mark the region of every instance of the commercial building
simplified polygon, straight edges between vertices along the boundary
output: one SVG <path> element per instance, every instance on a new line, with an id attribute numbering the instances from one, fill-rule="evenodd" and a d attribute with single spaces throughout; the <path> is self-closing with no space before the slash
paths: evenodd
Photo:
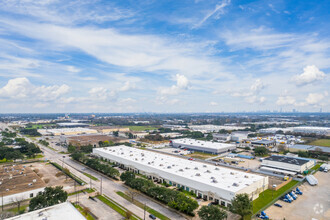
<path id="1" fill-rule="evenodd" d="M 302 151 L 306 152 L 310 152 L 315 153 L 322 154 L 330 156 L 330 148 L 328 147 L 319 146 L 309 145 L 305 145 L 298 144 L 294 145 L 290 145 L 288 148 L 289 151 L 294 152 Z"/>
<path id="2" fill-rule="evenodd" d="M 63 135 L 70 135 L 87 134 L 94 134 L 98 133 L 97 130 L 85 128 L 79 127 L 75 128 L 71 128 L 53 129 L 38 129 L 38 132 L 42 134 L 43 135 L 52 135 L 56 136 Z"/>
<path id="3" fill-rule="evenodd" d="M 5 205 L 13 203 L 18 201 L 22 201 L 33 197 L 37 195 L 37 193 L 43 191 L 46 184 L 42 181 L 40 177 L 28 167 L 20 165 L 12 165 L 8 166 L 0 166 L 0 190 L 2 198 L 0 200 L 0 205 Z"/>
<path id="4" fill-rule="evenodd" d="M 184 148 L 190 150 L 203 152 L 208 153 L 217 154 L 230 151 L 230 150 L 234 150 L 236 149 L 236 145 L 234 144 L 230 144 L 215 142 L 208 141 L 204 141 L 186 138 L 181 138 L 183 139 L 172 139 L 170 142 L 170 146 L 177 148 Z"/>
<path id="5" fill-rule="evenodd" d="M 138 173 L 142 174 L 147 176 L 155 181 L 168 183 L 171 185 L 182 188 L 188 191 L 192 191 L 202 198 L 213 201 L 222 205 L 227 206 L 236 194 L 247 193 L 251 199 L 256 199 L 262 191 L 268 188 L 268 177 L 230 169 L 227 168 L 184 159 L 159 153 L 123 146 L 116 146 L 118 147 L 93 148 L 93 154 L 118 164 L 123 168 Z"/>
<path id="6" fill-rule="evenodd" d="M 80 127 L 89 127 L 89 124 L 84 123 L 72 122 L 65 122 L 61 123 L 57 123 L 58 126 L 63 127 L 69 128 Z"/>
<path id="7" fill-rule="evenodd" d="M 261 164 L 261 169 L 285 174 L 292 174 L 301 173 L 306 170 L 309 169 L 315 165 L 315 160 L 305 158 L 295 157 L 281 156 L 277 155 L 273 155 L 271 156 L 263 159 L 263 160 Z"/>
<path id="8" fill-rule="evenodd" d="M 254 147 L 261 147 L 259 146 L 266 147 L 272 147 L 276 145 L 276 141 L 274 140 L 254 140 L 256 141 L 251 141 L 251 145 Z"/>
<path id="9" fill-rule="evenodd" d="M 204 133 L 215 132 L 219 132 L 221 130 L 231 130 L 229 131 L 236 130 L 242 130 L 248 128 L 249 128 L 249 126 L 245 126 L 227 125 L 222 126 L 218 125 L 190 125 L 189 128 L 195 131 L 200 131 Z"/>
<path id="10" fill-rule="evenodd" d="M 52 206 L 40 209 L 20 215 L 9 218 L 7 219 L 10 220 L 28 220 L 26 219 L 33 220 L 56 220 L 60 219 L 65 220 L 65 219 L 76 220 L 86 220 L 86 218 L 69 202 L 65 202 L 63 203 L 57 204 Z"/>

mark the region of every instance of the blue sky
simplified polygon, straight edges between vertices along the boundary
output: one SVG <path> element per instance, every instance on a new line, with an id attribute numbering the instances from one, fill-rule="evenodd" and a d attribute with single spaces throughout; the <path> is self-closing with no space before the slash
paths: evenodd
<path id="1" fill-rule="evenodd" d="M 75 1 L 47 0 L 2 0 L 0 6 L 0 112 L 7 113 L 28 112 L 218 112 L 257 111 L 261 110 L 308 111 L 330 111 L 329 93 L 330 47 L 330 1 L 238 1 L 232 0 L 158 1 L 154 0 L 136 1 L 119 1 L 79 0 Z"/>

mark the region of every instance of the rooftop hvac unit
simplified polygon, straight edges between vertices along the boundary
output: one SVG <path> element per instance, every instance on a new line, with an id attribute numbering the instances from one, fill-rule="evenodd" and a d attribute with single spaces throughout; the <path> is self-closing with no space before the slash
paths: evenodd
<path id="1" fill-rule="evenodd" d="M 163 164 L 161 164 L 158 166 L 163 166 Z"/>
<path id="2" fill-rule="evenodd" d="M 9 190 L 10 189 L 6 189 L 7 193 Z"/>
<path id="3" fill-rule="evenodd" d="M 211 177 L 211 179 L 215 179 L 215 177 Z"/>
<path id="4" fill-rule="evenodd" d="M 28 186 L 32 186 L 34 184 L 30 183 L 29 182 Z"/>
<path id="5" fill-rule="evenodd" d="M 219 170 L 220 169 L 216 167 L 215 170 Z"/>
<path id="6" fill-rule="evenodd" d="M 232 175 L 234 175 L 234 173 L 232 172 L 229 173 Z"/>
<path id="7" fill-rule="evenodd" d="M 172 167 L 170 166 L 166 167 L 169 169 Z"/>
<path id="8" fill-rule="evenodd" d="M 179 169 L 179 171 L 183 172 L 183 169 Z"/>
<path id="9" fill-rule="evenodd" d="M 125 153 L 122 152 L 121 154 L 123 155 Z"/>
<path id="10" fill-rule="evenodd" d="M 211 171 L 209 170 L 205 171 L 208 173 L 211 173 Z"/>
<path id="11" fill-rule="evenodd" d="M 238 187 L 240 185 L 237 183 L 233 183 L 233 186 Z"/>
<path id="12" fill-rule="evenodd" d="M 152 163 L 148 162 L 149 165 Z"/>
<path id="13" fill-rule="evenodd" d="M 196 173 L 195 176 L 201 176 L 200 173 Z"/>
<path id="14" fill-rule="evenodd" d="M 38 181 L 35 179 L 33 179 L 33 183 L 36 183 Z"/>
<path id="15" fill-rule="evenodd" d="M 195 167 L 194 170 L 198 170 L 198 167 Z"/>
<path id="16" fill-rule="evenodd" d="M 130 154 L 130 156 L 133 156 L 133 154 Z"/>
<path id="17" fill-rule="evenodd" d="M 139 159 L 135 158 L 136 161 L 139 161 L 137 160 Z"/>
<path id="18" fill-rule="evenodd" d="M 219 182 L 215 179 L 213 179 L 212 181 L 213 183 L 217 183 Z"/>
<path id="19" fill-rule="evenodd" d="M 186 170 L 187 168 L 187 170 L 191 168 L 187 167 L 185 167 Z"/>
<path id="20" fill-rule="evenodd" d="M 203 165 L 203 167 L 208 167 L 205 165 Z"/>
<path id="21" fill-rule="evenodd" d="M 246 174 L 244 177 L 245 178 L 249 178 Z"/>

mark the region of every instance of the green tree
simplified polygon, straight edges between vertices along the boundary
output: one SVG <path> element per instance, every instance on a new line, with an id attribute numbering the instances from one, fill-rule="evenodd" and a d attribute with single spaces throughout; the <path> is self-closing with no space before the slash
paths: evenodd
<path id="1" fill-rule="evenodd" d="M 67 192 L 64 191 L 62 186 L 58 186 L 54 187 L 46 187 L 43 192 L 39 192 L 36 197 L 32 198 L 29 205 L 29 210 L 31 211 L 47 207 L 64 202 L 66 201 L 68 196 Z"/>
<path id="2" fill-rule="evenodd" d="M 211 133 L 207 134 L 207 135 L 206 139 L 210 141 L 211 140 L 213 140 L 213 137 L 212 133 Z"/>
<path id="3" fill-rule="evenodd" d="M 68 148 L 68 152 L 71 153 L 75 152 L 76 151 L 76 147 L 70 144 L 69 144 Z"/>
<path id="4" fill-rule="evenodd" d="M 130 182 L 131 180 L 135 179 L 135 174 L 132 172 L 124 172 L 120 175 L 120 179 L 126 183 L 126 182 Z"/>
<path id="5" fill-rule="evenodd" d="M 230 211 L 237 214 L 241 216 L 242 220 L 246 215 L 252 214 L 252 203 L 249 198 L 248 196 L 249 195 L 245 193 L 243 194 L 237 194 L 231 202 Z"/>
<path id="6" fill-rule="evenodd" d="M 119 136 L 119 131 L 114 131 L 113 134 L 116 138 L 117 137 Z"/>
<path id="7" fill-rule="evenodd" d="M 217 207 L 213 205 L 209 206 L 202 206 L 202 207 L 198 212 L 199 217 L 203 220 L 222 220 L 226 218 L 227 218 L 227 214 L 224 210 L 220 209 Z"/>
<path id="8" fill-rule="evenodd" d="M 268 153 L 268 149 L 264 147 L 255 147 L 254 149 L 255 155 L 262 156 L 267 154 Z"/>

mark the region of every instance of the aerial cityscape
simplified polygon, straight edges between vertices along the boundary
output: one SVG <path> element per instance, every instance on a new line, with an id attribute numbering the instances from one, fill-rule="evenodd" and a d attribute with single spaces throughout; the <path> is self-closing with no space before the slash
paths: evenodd
<path id="1" fill-rule="evenodd" d="M 86 0 L 1 0 L 0 8 L 0 219 L 17 220 L 120 220 L 124 219 L 139 220 L 153 219 L 168 220 L 245 220 L 252 219 L 295 220 L 330 220 L 330 101 L 329 97 L 330 43 L 330 1 L 204 0 L 161 1 L 147 0 L 126 1 Z"/>

